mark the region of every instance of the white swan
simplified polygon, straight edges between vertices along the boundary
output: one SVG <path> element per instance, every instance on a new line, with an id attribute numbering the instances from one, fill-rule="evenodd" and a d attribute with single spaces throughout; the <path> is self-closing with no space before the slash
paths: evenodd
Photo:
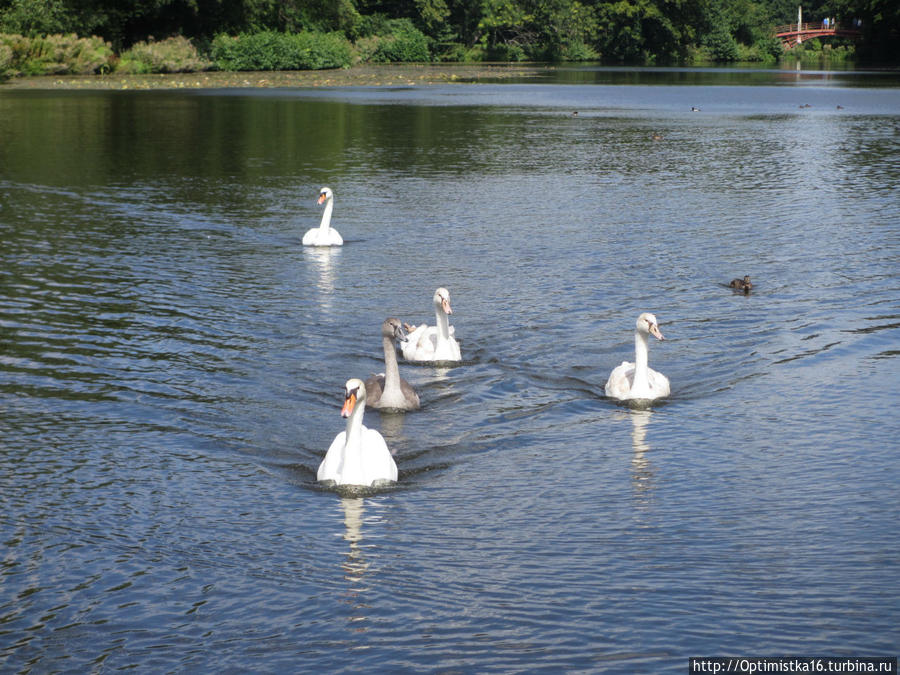
<path id="1" fill-rule="evenodd" d="M 401 347 L 404 358 L 411 361 L 460 361 L 461 357 L 459 345 L 453 336 L 455 331 L 449 324 L 448 314 L 452 314 L 449 291 L 444 288 L 438 288 L 433 297 L 436 321 L 436 326 L 430 326 L 423 324 L 417 327 L 407 326 L 409 333 L 407 342 Z"/>
<path id="2" fill-rule="evenodd" d="M 605 386 L 605 395 L 620 400 L 651 400 L 667 396 L 670 392 L 669 378 L 648 367 L 648 335 L 652 334 L 659 340 L 665 340 L 658 327 L 656 317 L 650 313 L 643 313 L 637 318 L 635 336 L 635 363 L 623 362 L 612 371 Z"/>
<path id="3" fill-rule="evenodd" d="M 333 193 L 331 189 L 327 187 L 322 187 L 317 202 L 320 205 L 325 202 L 325 207 L 319 227 L 308 230 L 304 235 L 302 239 L 302 244 L 309 246 L 340 246 L 344 243 L 341 235 L 335 230 L 330 227 L 330 223 L 334 204 L 333 199 Z"/>
<path id="4" fill-rule="evenodd" d="M 398 469 L 384 439 L 378 431 L 369 429 L 362 424 L 366 398 L 366 390 L 363 381 L 355 378 L 347 381 L 345 386 L 346 394 L 341 415 L 347 418 L 346 430 L 338 434 L 332 443 L 318 469 L 317 480 L 321 482 L 332 481 L 337 485 L 369 486 L 379 483 L 396 481 L 398 477 Z"/>
<path id="5" fill-rule="evenodd" d="M 396 351 L 395 339 L 403 343 L 407 341 L 407 336 L 400 321 L 395 318 L 387 318 L 382 325 L 382 338 L 385 362 L 385 372 L 371 377 L 365 381 L 367 398 L 369 406 L 377 409 L 400 410 L 414 410 L 420 407 L 419 398 L 414 389 L 408 382 L 400 377 Z"/>

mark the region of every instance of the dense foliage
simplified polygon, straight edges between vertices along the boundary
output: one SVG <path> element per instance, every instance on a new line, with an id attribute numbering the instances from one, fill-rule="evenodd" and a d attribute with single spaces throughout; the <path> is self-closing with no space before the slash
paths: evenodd
<path id="1" fill-rule="evenodd" d="M 295 33 L 266 31 L 239 35 L 234 37 L 219 33 L 212 43 L 211 56 L 223 70 L 250 71 L 322 69 L 344 67 L 351 65 L 351 52 L 350 45 L 346 38 L 338 32 L 326 33 L 301 32 Z"/>
<path id="2" fill-rule="evenodd" d="M 0 0 L 0 32 L 32 37 L 59 34 L 95 35 L 120 52 L 144 43 L 142 55 L 133 54 L 132 69 L 172 69 L 159 63 L 159 54 L 148 53 L 148 44 L 175 36 L 190 38 L 206 58 L 231 67 L 327 67 L 347 64 L 350 59 L 370 61 L 610 59 L 656 63 L 705 60 L 770 60 L 780 55 L 782 49 L 771 33 L 774 26 L 796 21 L 798 0 Z M 900 3 L 896 0 L 810 0 L 804 7 L 804 18 L 813 22 L 829 16 L 847 24 L 860 21 L 865 38 L 857 45 L 860 56 L 883 60 L 900 60 Z M 0 65 L 16 57 L 0 45 Z"/>

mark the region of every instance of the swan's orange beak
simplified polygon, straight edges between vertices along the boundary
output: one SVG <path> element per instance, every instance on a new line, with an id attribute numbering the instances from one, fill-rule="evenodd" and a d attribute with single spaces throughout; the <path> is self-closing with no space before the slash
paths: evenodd
<path id="1" fill-rule="evenodd" d="M 355 406 L 357 398 L 356 395 L 356 390 L 347 393 L 341 412 L 341 416 L 345 418 L 350 416 Z"/>
<path id="2" fill-rule="evenodd" d="M 317 199 L 317 204 L 320 205 L 324 203 L 326 199 L 326 195 L 323 191 L 319 196 L 318 201 Z"/>
<path id="3" fill-rule="evenodd" d="M 443 310 L 447 315 L 452 314 L 452 310 L 448 299 L 444 298 L 442 300 L 442 306 Z"/>
<path id="4" fill-rule="evenodd" d="M 659 340 L 663 340 L 665 339 L 656 324 L 650 324 L 649 329 L 651 333 Z"/>

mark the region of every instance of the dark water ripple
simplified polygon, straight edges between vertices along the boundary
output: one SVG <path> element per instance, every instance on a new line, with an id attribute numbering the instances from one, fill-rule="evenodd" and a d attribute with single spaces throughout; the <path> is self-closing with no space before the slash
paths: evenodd
<path id="1" fill-rule="evenodd" d="M 194 671 L 297 670 L 677 672 L 696 654 L 891 654 L 896 642 L 896 416 L 899 303 L 896 287 L 898 121 L 883 105 L 894 92 L 847 88 L 731 87 L 719 100 L 705 87 L 511 86 L 232 97 L 164 95 L 166 106 L 137 106 L 129 95 L 65 96 L 63 101 L 91 121 L 101 100 L 119 106 L 124 128 L 144 130 L 147 146 L 41 116 L 56 150 L 46 161 L 32 136 L 4 138 L 0 188 L 0 429 L 0 669 L 18 672 L 107 670 Z M 402 364 L 424 403 L 415 415 L 365 414 L 396 454 L 401 482 L 390 490 L 338 495 L 315 485 L 315 468 L 343 422 L 339 414 L 343 381 L 382 369 L 376 328 L 388 314 L 415 323 L 431 319 L 430 296 L 437 285 L 449 286 L 465 362 L 450 368 Z M 671 377 L 673 396 L 650 410 L 632 410 L 605 399 L 602 386 L 614 365 L 632 357 L 634 318 L 645 309 L 656 312 L 667 340 L 651 345 L 651 365 Z M 348 242 L 340 251 L 303 251 L 298 239 L 319 218 L 312 199 L 322 183 L 336 189 L 335 225 Z M 228 117 L 245 134 L 226 158 L 220 131 L 187 123 L 202 114 Z M 24 94 L 0 100 L 13 124 L 54 101 Z M 754 278 L 749 296 L 726 288 L 731 277 Z M 163 152 L 148 141 L 159 127 L 169 129 Z M 346 134 L 327 125 L 344 119 Z"/>

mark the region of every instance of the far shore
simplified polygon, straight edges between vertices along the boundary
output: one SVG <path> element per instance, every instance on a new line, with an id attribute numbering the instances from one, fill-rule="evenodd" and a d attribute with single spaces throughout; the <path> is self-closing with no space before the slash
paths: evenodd
<path id="1" fill-rule="evenodd" d="M 54 90 L 61 89 L 103 90 L 111 89 L 130 90 L 245 88 L 275 88 L 372 86 L 408 86 L 457 82 L 470 83 L 536 77 L 551 70 L 553 66 L 512 64 L 454 64 L 407 64 L 361 65 L 347 69 L 294 71 L 236 72 L 211 71 L 169 74 L 127 75 L 113 73 L 104 75 L 48 75 L 33 77 L 14 77 L 0 84 L 0 90 L 10 89 Z"/>

